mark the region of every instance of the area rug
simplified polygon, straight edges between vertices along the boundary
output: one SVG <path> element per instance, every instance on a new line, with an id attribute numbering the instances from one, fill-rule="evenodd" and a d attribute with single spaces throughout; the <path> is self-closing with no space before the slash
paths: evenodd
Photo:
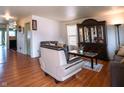
<path id="1" fill-rule="evenodd" d="M 96 72 L 100 72 L 103 66 L 103 64 L 97 64 L 96 66 L 95 62 L 93 66 L 94 66 L 93 70 L 91 67 L 91 62 L 87 61 L 83 61 L 83 68 L 86 69 L 91 70 Z"/>

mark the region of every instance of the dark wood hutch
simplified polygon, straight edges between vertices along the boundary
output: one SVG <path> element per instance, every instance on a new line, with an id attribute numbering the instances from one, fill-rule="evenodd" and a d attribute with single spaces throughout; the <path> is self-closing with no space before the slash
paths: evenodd
<path id="1" fill-rule="evenodd" d="M 104 21 L 97 21 L 93 19 L 88 19 L 84 20 L 81 24 L 77 24 L 78 32 L 78 46 L 80 47 L 84 47 L 84 51 L 89 52 L 96 52 L 100 55 L 98 57 L 99 59 L 108 60 L 107 45 L 106 38 L 107 40 L 106 29 L 106 22 Z"/>

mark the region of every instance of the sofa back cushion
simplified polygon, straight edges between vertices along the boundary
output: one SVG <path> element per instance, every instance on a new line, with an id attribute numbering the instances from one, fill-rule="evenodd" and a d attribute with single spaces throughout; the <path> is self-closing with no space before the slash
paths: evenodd
<path id="1" fill-rule="evenodd" d="M 120 63 L 124 64 L 124 58 L 123 58 Z"/>

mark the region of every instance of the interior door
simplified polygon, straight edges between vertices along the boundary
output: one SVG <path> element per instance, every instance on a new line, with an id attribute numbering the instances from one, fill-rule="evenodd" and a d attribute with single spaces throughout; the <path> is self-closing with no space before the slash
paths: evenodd
<path id="1" fill-rule="evenodd" d="M 31 36 L 30 23 L 26 23 L 25 25 L 26 35 L 26 43 L 27 47 L 26 45 L 27 49 L 26 47 L 27 51 L 27 55 L 31 55 L 31 46 L 30 42 L 31 40 Z"/>

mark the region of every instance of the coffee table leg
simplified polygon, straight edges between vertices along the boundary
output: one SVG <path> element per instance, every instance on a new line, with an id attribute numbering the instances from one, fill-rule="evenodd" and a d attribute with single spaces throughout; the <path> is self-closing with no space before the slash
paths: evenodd
<path id="1" fill-rule="evenodd" d="M 91 58 L 91 67 L 93 70 L 93 58 Z"/>

